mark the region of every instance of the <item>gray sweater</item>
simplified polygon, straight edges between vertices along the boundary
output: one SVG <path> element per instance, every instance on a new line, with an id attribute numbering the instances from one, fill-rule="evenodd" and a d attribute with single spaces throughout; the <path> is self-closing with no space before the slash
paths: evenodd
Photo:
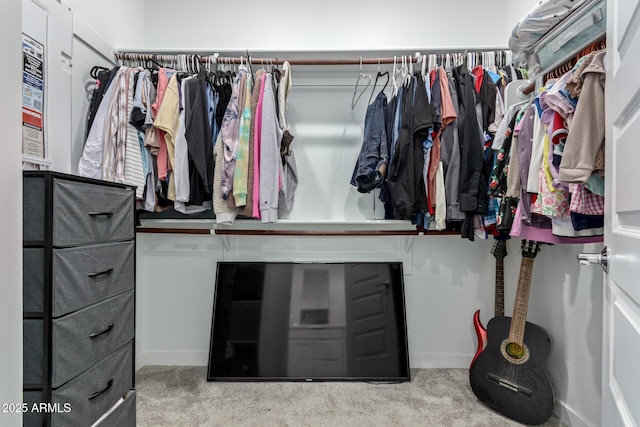
<path id="1" fill-rule="evenodd" d="M 282 136 L 277 117 L 275 103 L 276 101 L 273 89 L 273 78 L 271 74 L 267 74 L 264 88 L 262 110 L 262 120 L 260 154 L 260 207 L 261 219 L 263 223 L 277 222 L 279 187 L 279 180 L 281 175 L 280 144 Z"/>

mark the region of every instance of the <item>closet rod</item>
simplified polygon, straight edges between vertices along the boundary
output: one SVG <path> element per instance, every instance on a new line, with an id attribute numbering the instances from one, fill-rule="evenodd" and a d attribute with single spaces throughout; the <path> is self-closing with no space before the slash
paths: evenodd
<path id="1" fill-rule="evenodd" d="M 408 61 L 415 63 L 420 62 L 423 55 L 437 55 L 500 52 L 508 53 L 508 49 L 476 49 L 468 50 L 460 49 L 460 50 L 421 52 L 417 55 L 401 55 L 393 57 L 366 57 L 344 58 L 292 58 L 288 59 L 275 57 L 257 57 L 249 56 L 252 65 L 282 65 L 286 60 L 291 65 L 371 65 L 401 63 L 403 56 Z M 178 54 L 163 54 L 147 53 L 119 52 L 114 54 L 115 58 L 119 60 L 130 61 L 143 61 L 172 62 L 179 61 L 182 55 Z M 212 63 L 238 65 L 242 63 L 247 63 L 247 57 L 243 56 L 239 57 L 235 56 L 220 56 L 216 54 L 212 55 L 197 55 L 201 63 Z M 196 56 L 196 54 L 185 54 L 188 59 Z"/>

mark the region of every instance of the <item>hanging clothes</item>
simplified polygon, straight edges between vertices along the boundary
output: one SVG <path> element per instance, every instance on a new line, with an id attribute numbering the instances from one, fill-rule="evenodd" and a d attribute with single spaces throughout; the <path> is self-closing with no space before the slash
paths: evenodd
<path id="1" fill-rule="evenodd" d="M 245 76 L 244 81 L 244 89 L 240 91 L 243 98 L 241 103 L 242 109 L 239 124 L 239 132 L 237 149 L 236 154 L 236 163 L 233 175 L 233 199 L 237 207 L 244 207 L 247 203 L 248 181 L 249 155 L 249 144 L 251 117 L 251 92 L 250 81 Z"/>
<path id="2" fill-rule="evenodd" d="M 408 86 L 402 88 L 402 98 L 400 120 L 400 129 L 393 153 L 393 159 L 390 167 L 388 183 L 393 206 L 395 219 L 415 219 L 418 212 L 426 213 L 427 205 L 423 174 L 424 163 L 423 142 L 429 137 L 429 130 L 434 124 L 433 112 L 428 101 L 424 81 L 411 78 Z"/>
<path id="3" fill-rule="evenodd" d="M 158 174 L 159 180 L 168 181 L 168 173 L 171 169 L 165 137 L 165 132 L 162 128 L 156 127 L 159 150 L 157 156 Z M 170 79 L 175 72 L 175 70 L 160 68 L 158 75 L 157 92 L 156 100 L 152 105 L 152 112 L 154 119 L 154 126 L 158 116 L 159 108 L 162 104 L 164 99 L 164 95 Z"/>
<path id="4" fill-rule="evenodd" d="M 175 166 L 175 140 L 177 135 L 179 124 L 179 90 L 177 80 L 177 74 L 174 73 L 169 80 L 165 89 L 163 98 L 158 110 L 154 123 L 154 127 L 164 132 L 164 138 L 167 155 L 167 176 L 169 179 L 167 197 L 170 200 L 175 201 L 175 173 L 168 174 Z M 160 153 L 162 153 L 162 141 Z M 160 154 L 158 164 L 160 165 Z"/>
<path id="5" fill-rule="evenodd" d="M 564 182 L 583 183 L 588 180 L 594 169 L 596 156 L 603 146 L 605 133 L 605 119 L 604 96 L 605 80 L 606 74 L 604 64 L 605 50 L 596 54 L 589 65 L 580 73 L 583 84 L 572 124 L 566 141 L 559 173 L 559 180 Z"/>
<path id="6" fill-rule="evenodd" d="M 386 119 L 385 117 L 387 105 L 387 99 L 385 94 L 381 90 L 376 97 L 373 103 L 367 106 L 364 128 L 364 133 L 362 145 L 356 164 L 353 171 L 350 184 L 357 188 L 360 193 L 368 193 L 374 189 L 380 187 L 384 181 L 388 167 L 388 155 L 387 138 L 385 125 Z"/>
<path id="7" fill-rule="evenodd" d="M 206 95 L 206 88 L 207 80 L 205 71 L 201 68 L 198 75 L 192 79 L 185 89 L 187 104 L 185 119 L 185 135 L 188 147 L 188 163 L 190 188 L 189 197 L 189 203 L 193 205 L 201 205 L 206 201 L 210 201 L 213 193 L 213 171 L 214 167 L 213 148 L 210 142 L 211 130 L 207 117 L 208 117 Z"/>
<path id="8" fill-rule="evenodd" d="M 293 208 L 298 181 L 298 176 L 295 152 L 292 148 L 294 137 L 291 133 L 286 117 L 287 101 L 292 85 L 292 78 L 291 67 L 288 61 L 285 61 L 282 66 L 282 77 L 279 84 L 277 94 L 278 104 L 278 115 L 280 127 L 283 133 L 281 144 L 281 153 L 283 168 L 282 186 L 278 204 L 280 213 L 284 215 L 288 214 Z"/>
<path id="9" fill-rule="evenodd" d="M 179 101 L 178 106 L 178 126 L 175 132 L 174 151 L 174 161 L 172 169 L 175 188 L 175 202 L 188 203 L 190 198 L 190 187 L 189 164 L 188 146 L 186 136 L 186 126 L 185 122 L 186 106 L 190 101 L 186 89 L 189 84 L 194 78 L 191 76 L 178 76 Z"/>
<path id="10" fill-rule="evenodd" d="M 262 76 L 267 72 L 263 69 L 259 69 L 254 76 L 254 84 L 252 90 L 250 102 L 251 120 L 249 138 L 247 189 L 247 199 L 245 207 L 243 211 L 244 216 L 258 218 L 259 215 L 254 217 L 254 202 L 255 174 L 259 164 L 259 159 L 255 152 L 256 142 L 256 123 L 258 102 L 261 94 L 262 82 Z"/>
<path id="11" fill-rule="evenodd" d="M 272 74 L 266 74 L 263 80 L 264 91 L 263 96 L 260 151 L 260 216 L 263 223 L 277 222 L 277 218 L 279 194 L 279 189 L 282 166 L 280 160 L 280 145 L 282 134 L 277 120 L 276 105 L 276 99 L 273 86 L 274 84 Z"/>
<path id="12" fill-rule="evenodd" d="M 458 84 L 454 75 L 453 68 L 448 68 L 446 71 L 449 91 L 452 105 L 455 116 L 447 126 L 443 126 L 440 137 L 441 143 L 441 160 L 443 164 L 445 180 L 445 194 L 447 202 L 447 208 L 446 219 L 451 222 L 460 222 L 464 220 L 465 216 L 460 207 L 459 188 L 461 160 L 460 154 L 459 131 L 458 117 L 460 116 L 459 103 L 457 91 Z"/>
<path id="13" fill-rule="evenodd" d="M 143 167 L 141 147 L 138 128 L 134 127 L 130 120 L 135 106 L 134 99 L 135 92 L 134 89 L 134 83 L 142 70 L 138 69 L 131 69 L 128 73 L 126 116 L 127 123 L 125 144 L 124 167 L 124 178 L 123 183 L 134 186 L 136 186 L 136 199 L 142 199 L 146 180 Z"/>
<path id="14" fill-rule="evenodd" d="M 245 98 L 240 94 L 241 87 L 246 87 L 246 76 L 248 72 L 245 66 L 240 66 L 239 72 L 234 81 L 232 87 L 231 97 L 224 115 L 221 128 L 222 141 L 224 145 L 224 152 L 222 182 L 222 195 L 225 200 L 232 194 L 233 176 L 234 172 L 239 138 L 240 124 L 240 118 Z"/>
<path id="15" fill-rule="evenodd" d="M 230 206 L 226 199 L 224 199 L 222 192 L 218 190 L 222 187 L 222 179 L 224 167 L 224 145 L 222 142 L 222 134 L 220 133 L 214 147 L 214 160 L 215 164 L 214 173 L 214 187 L 216 190 L 213 195 L 213 208 L 215 215 L 217 224 L 232 224 L 238 215 L 238 209 Z"/>
<path id="16" fill-rule="evenodd" d="M 488 196 L 480 193 L 481 182 L 485 180 L 482 176 L 483 164 L 483 153 L 484 139 L 480 134 L 477 115 L 473 80 L 465 65 L 453 68 L 453 75 L 457 85 L 456 89 L 459 105 L 458 128 L 461 156 L 460 181 L 459 186 L 460 210 L 465 213 L 465 218 L 461 231 L 462 238 L 474 239 L 473 226 L 473 218 L 476 213 L 483 214 L 487 212 Z"/>
<path id="17" fill-rule="evenodd" d="M 255 123 L 254 154 L 254 175 L 253 198 L 253 218 L 261 218 L 261 200 L 260 196 L 261 188 L 261 180 L 262 164 L 261 153 L 262 149 L 261 145 L 262 141 L 262 120 L 264 100 L 265 84 L 267 77 L 266 73 L 261 76 L 260 88 L 260 92 L 256 108 Z"/>
<path id="18" fill-rule="evenodd" d="M 96 179 L 102 179 L 102 174 L 103 152 L 107 133 L 111 125 L 111 115 L 112 101 L 117 95 L 119 88 L 119 80 L 124 72 L 124 69 L 118 69 L 116 72 L 111 84 L 105 92 L 104 96 L 98 107 L 96 114 L 83 149 L 83 152 L 78 165 L 78 174 L 84 177 Z"/>
<path id="19" fill-rule="evenodd" d="M 102 101 L 110 83 L 120 67 L 114 67 L 113 69 L 100 71 L 96 77 L 96 85 L 93 92 L 87 116 L 85 138 L 85 142 L 88 137 L 90 130 L 92 126 L 99 107 Z"/>

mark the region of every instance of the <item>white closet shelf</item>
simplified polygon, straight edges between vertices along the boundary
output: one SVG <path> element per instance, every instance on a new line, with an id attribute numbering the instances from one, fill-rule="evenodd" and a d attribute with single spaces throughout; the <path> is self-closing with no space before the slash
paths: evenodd
<path id="1" fill-rule="evenodd" d="M 166 219 L 142 220 L 136 231 L 140 233 L 189 234 L 238 235 L 249 235 L 256 236 L 260 235 L 319 236 L 355 236 L 406 235 L 416 235 L 421 234 L 410 221 L 401 220 L 280 220 L 276 223 L 264 224 L 256 220 L 236 220 L 232 225 L 216 224 L 214 220 L 206 219 L 184 219 L 178 220 Z M 441 232 L 429 231 L 423 234 L 447 235 L 460 233 L 445 231 Z"/>

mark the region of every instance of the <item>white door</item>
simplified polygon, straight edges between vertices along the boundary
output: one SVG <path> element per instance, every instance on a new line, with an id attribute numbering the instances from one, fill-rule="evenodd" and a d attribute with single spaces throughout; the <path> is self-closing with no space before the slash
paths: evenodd
<path id="1" fill-rule="evenodd" d="M 602 426 L 640 426 L 640 187 L 640 5 L 638 0 L 609 0 L 607 14 L 607 71 L 606 94 L 607 137 L 606 160 L 607 185 L 606 192 L 607 207 L 605 221 L 605 243 L 609 248 L 609 273 L 605 276 L 603 350 Z"/>

